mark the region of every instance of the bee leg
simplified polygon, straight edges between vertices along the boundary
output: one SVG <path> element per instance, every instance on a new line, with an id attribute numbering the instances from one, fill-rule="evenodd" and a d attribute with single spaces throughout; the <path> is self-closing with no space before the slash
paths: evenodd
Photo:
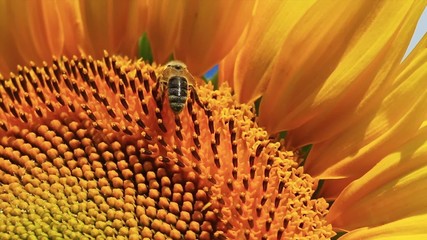
<path id="1" fill-rule="evenodd" d="M 161 88 L 162 83 L 161 85 L 161 80 L 157 81 L 156 81 L 155 85 L 151 88 L 151 92 L 153 97 L 156 101 L 156 103 L 159 99 L 159 92 L 161 96 L 162 88 L 161 90 L 162 86 Z"/>
<path id="2" fill-rule="evenodd" d="M 153 96 L 155 99 L 156 100 L 156 104 L 159 108 L 161 110 L 163 106 L 164 100 L 165 90 L 166 86 L 166 82 L 161 80 L 156 83 L 155 89 L 153 92 Z"/>
<path id="3" fill-rule="evenodd" d="M 193 100 L 194 101 L 202 108 L 206 111 L 207 109 L 206 110 L 206 105 L 203 104 L 200 100 L 196 90 L 193 85 L 190 86 L 191 90 L 191 97 Z"/>

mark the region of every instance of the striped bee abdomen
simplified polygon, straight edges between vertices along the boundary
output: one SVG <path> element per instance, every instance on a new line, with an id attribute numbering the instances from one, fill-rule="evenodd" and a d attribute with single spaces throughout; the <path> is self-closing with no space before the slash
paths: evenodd
<path id="1" fill-rule="evenodd" d="M 185 106 L 187 100 L 188 94 L 188 86 L 187 79 L 183 77 L 179 76 L 173 76 L 169 79 L 168 84 L 168 97 L 170 106 L 173 111 L 173 112 L 177 114 L 181 112 Z"/>

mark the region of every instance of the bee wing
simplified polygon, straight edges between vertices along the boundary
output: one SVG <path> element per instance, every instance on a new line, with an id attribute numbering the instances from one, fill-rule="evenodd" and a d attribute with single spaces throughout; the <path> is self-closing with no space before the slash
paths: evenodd
<path id="1" fill-rule="evenodd" d="M 188 80 L 188 82 L 194 86 L 198 86 L 203 85 L 206 83 L 202 78 L 193 76 L 187 69 L 184 74 L 185 76 Z"/>
<path id="2" fill-rule="evenodd" d="M 160 81 L 167 82 L 169 77 L 173 75 L 177 75 L 177 70 L 173 68 L 169 67 L 166 64 L 162 69 L 160 75 Z"/>
<path id="3" fill-rule="evenodd" d="M 198 77 L 194 77 L 187 68 L 187 67 L 183 62 L 176 60 L 172 60 L 174 61 L 171 61 L 165 65 L 162 71 L 162 77 L 163 81 L 167 81 L 167 79 L 171 76 L 175 76 L 173 75 L 185 77 L 190 85 L 196 86 L 205 84 L 204 80 Z"/>

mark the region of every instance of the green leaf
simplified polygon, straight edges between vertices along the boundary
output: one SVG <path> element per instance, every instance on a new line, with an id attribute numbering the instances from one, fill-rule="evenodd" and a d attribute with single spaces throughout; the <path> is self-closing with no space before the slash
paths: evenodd
<path id="1" fill-rule="evenodd" d="M 212 83 L 214 87 L 214 89 L 218 89 L 218 73 L 217 73 L 209 79 L 207 80 Z"/>
<path id="2" fill-rule="evenodd" d="M 138 56 L 142 58 L 146 61 L 150 63 L 150 64 L 153 63 L 153 57 L 150 43 L 148 38 L 147 33 L 143 33 L 143 35 L 139 38 L 138 45 Z"/>

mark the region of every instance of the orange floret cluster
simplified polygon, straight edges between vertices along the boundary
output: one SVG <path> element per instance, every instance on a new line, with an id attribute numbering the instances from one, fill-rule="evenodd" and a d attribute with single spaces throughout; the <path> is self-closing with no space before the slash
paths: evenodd
<path id="1" fill-rule="evenodd" d="M 191 91 L 184 111 L 174 115 L 165 96 L 169 93 L 160 91 L 158 80 L 162 67 L 117 56 L 110 57 L 106 52 L 104 59 L 96 61 L 90 57 L 54 58 L 52 65 L 18 67 L 18 72 L 7 79 L 0 78 L 0 239 L 7 239 L 144 239 L 285 239 L 299 237 L 328 238 L 334 235 L 331 225 L 324 220 L 328 205 L 323 199 L 311 199 L 317 183 L 299 167 L 293 153 L 279 150 L 280 144 L 269 139 L 267 133 L 255 124 L 255 115 L 250 106 L 237 103 L 226 85 L 215 91 L 210 84 L 196 87 L 200 101 L 195 101 L 195 93 Z"/>

